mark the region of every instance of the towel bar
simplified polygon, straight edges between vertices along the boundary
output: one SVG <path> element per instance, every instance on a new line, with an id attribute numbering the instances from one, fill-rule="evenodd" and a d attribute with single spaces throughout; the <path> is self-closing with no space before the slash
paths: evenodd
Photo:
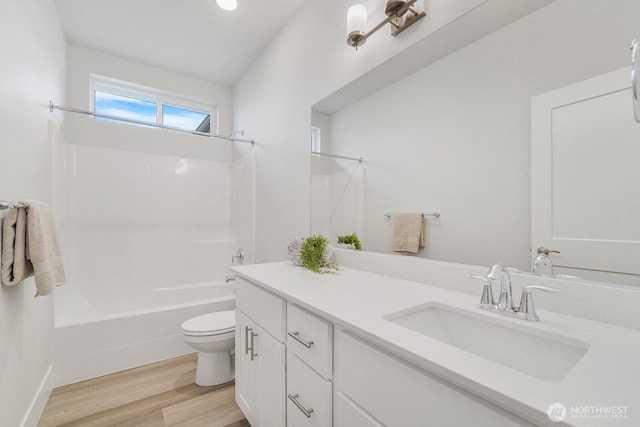
<path id="1" fill-rule="evenodd" d="M 437 218 L 440 217 L 441 214 L 438 212 L 433 212 L 431 213 L 423 213 L 423 215 L 428 216 L 433 216 Z M 388 212 L 384 214 L 385 217 L 390 218 L 394 215 L 393 214 L 389 212 Z"/>
<path id="2" fill-rule="evenodd" d="M 0 210 L 3 210 L 14 207 L 17 208 L 22 207 L 26 207 L 25 205 L 19 202 L 14 203 L 10 203 L 10 202 L 4 200 L 0 200 Z"/>

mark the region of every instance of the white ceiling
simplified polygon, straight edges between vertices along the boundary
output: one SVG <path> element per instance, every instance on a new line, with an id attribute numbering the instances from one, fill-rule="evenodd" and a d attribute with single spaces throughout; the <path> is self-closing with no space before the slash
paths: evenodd
<path id="1" fill-rule="evenodd" d="M 67 40 L 72 43 L 85 46 L 123 57 L 228 86 L 233 85 L 253 61 L 306 0 L 238 0 L 238 8 L 234 11 L 224 11 L 215 4 L 215 0 L 56 0 L 57 9 Z"/>

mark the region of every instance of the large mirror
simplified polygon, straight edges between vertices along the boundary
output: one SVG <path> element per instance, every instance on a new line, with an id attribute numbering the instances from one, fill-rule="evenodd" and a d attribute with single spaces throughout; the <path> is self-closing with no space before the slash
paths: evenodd
<path id="1" fill-rule="evenodd" d="M 311 160 L 311 234 L 324 234 L 335 244 L 336 235 L 358 233 L 364 250 L 391 253 L 395 215 L 404 212 L 440 213 L 440 217 L 427 216 L 427 245 L 416 255 L 431 259 L 489 266 L 497 261 L 530 272 L 537 247 L 546 245 L 562 253 L 551 255 L 556 274 L 572 274 L 587 279 L 640 286 L 638 272 L 598 266 L 599 249 L 595 245 L 593 262 L 577 267 L 569 262 L 570 253 L 583 250 L 572 246 L 552 247 L 554 239 L 543 241 L 532 235 L 532 187 L 540 171 L 532 170 L 532 148 L 539 143 L 532 117 L 532 101 L 564 89 L 572 91 L 588 80 L 630 67 L 629 43 L 640 34 L 640 3 L 633 0 L 617 0 L 614 8 L 609 2 L 559 0 L 420 69 L 408 69 L 404 76 L 383 87 L 360 91 L 358 97 L 352 94 L 357 81 L 312 106 L 312 124 L 318 146 L 311 149 L 327 154 L 364 159 L 363 163 L 354 160 L 314 155 Z M 640 188 L 640 175 L 632 170 L 640 153 L 629 141 L 640 143 L 640 125 L 630 126 L 634 118 L 629 85 L 612 91 L 620 94 L 621 108 L 584 104 L 582 116 L 572 116 L 572 130 L 563 133 L 574 137 L 572 144 L 564 144 L 565 158 L 574 162 L 553 164 L 548 175 L 570 177 L 563 181 L 564 194 L 572 193 L 573 186 L 583 195 L 579 200 L 553 199 L 554 206 L 562 206 L 565 221 L 581 216 L 584 229 L 591 226 L 585 213 L 606 211 L 609 216 L 592 219 L 593 229 L 606 230 L 609 221 L 623 247 L 636 252 L 634 236 L 640 234 L 640 221 L 632 221 L 626 238 L 618 222 L 640 216 L 633 201 L 639 194 L 628 191 Z M 599 174 L 594 180 L 604 184 L 592 193 L 580 184 L 584 179 L 569 179 L 580 166 L 580 157 L 589 158 L 590 169 L 579 171 L 583 174 Z M 394 57 L 386 66 L 401 69 L 407 61 Z M 594 123 L 606 123 L 603 133 L 595 139 Z M 605 174 L 593 159 L 602 158 L 606 152 Z M 375 81 L 377 69 L 358 80 Z M 610 132 L 619 123 L 630 132 Z M 608 243 L 606 232 L 594 239 Z M 556 120 L 551 103 L 547 116 Z M 602 197 L 618 191 L 617 198 Z M 361 49 L 376 49 L 372 42 Z M 617 114 L 613 120 L 602 115 Z M 593 118 L 594 111 L 603 113 Z"/>

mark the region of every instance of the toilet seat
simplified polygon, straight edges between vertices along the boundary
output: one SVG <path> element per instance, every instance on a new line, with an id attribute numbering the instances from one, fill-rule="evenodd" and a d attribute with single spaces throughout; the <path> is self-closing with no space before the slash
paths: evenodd
<path id="1" fill-rule="evenodd" d="M 183 334 L 196 337 L 201 336 L 214 336 L 234 333 L 235 329 L 235 311 L 221 311 L 198 316 L 183 322 L 181 326 Z"/>

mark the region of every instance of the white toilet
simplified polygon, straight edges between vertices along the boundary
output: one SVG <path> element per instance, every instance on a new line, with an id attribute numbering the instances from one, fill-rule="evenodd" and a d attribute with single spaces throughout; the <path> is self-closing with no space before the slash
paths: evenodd
<path id="1" fill-rule="evenodd" d="M 187 344 L 198 351 L 196 376 L 195 383 L 201 386 L 211 386 L 227 382 L 233 379 L 232 351 L 234 347 L 235 337 L 235 311 L 222 311 L 198 316 L 185 321 L 181 326 L 184 339 Z"/>

